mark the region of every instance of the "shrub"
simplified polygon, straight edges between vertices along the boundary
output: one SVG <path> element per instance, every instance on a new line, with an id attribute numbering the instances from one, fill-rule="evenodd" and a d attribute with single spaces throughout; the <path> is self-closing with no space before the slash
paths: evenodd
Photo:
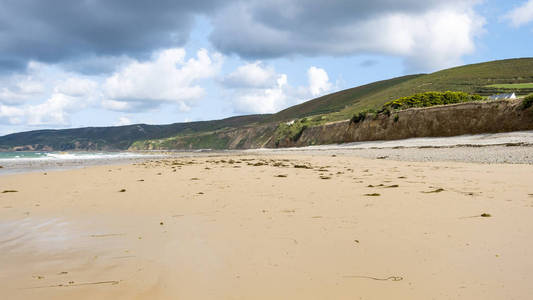
<path id="1" fill-rule="evenodd" d="M 353 115 L 353 116 L 350 121 L 350 122 L 355 124 L 356 123 L 363 122 L 366 117 L 366 112 L 360 112 L 358 113 Z"/>
<path id="2" fill-rule="evenodd" d="M 523 100 L 520 106 L 521 109 L 523 110 L 527 109 L 533 105 L 533 94 L 529 94 L 531 95 L 526 96 Z"/>
<path id="3" fill-rule="evenodd" d="M 461 92 L 454 92 L 449 91 L 445 92 L 431 92 L 419 93 L 411 96 L 399 98 L 388 102 L 383 105 L 381 111 L 390 110 L 399 110 L 411 108 L 416 107 L 428 107 L 438 105 L 442 105 L 482 100 L 482 97 L 478 95 Z"/>
<path id="4" fill-rule="evenodd" d="M 395 113 L 394 120 L 395 123 L 399 121 L 399 116 L 400 115 L 396 114 Z"/>
<path id="5" fill-rule="evenodd" d="M 308 118 L 304 118 L 300 120 L 296 120 L 290 125 L 284 122 L 280 123 L 277 128 L 274 134 L 276 139 L 275 140 L 277 146 L 281 140 L 288 139 L 291 141 L 296 142 L 300 138 L 304 131 L 306 129 L 311 126 L 311 122 Z"/>

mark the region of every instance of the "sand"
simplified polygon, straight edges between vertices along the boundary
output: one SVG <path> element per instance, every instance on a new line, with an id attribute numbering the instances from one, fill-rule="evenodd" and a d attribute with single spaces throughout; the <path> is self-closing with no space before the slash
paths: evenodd
<path id="1" fill-rule="evenodd" d="M 0 176 L 0 289 L 3 299 L 529 299 L 533 293 L 533 202 L 533 165 L 483 164 L 448 162 L 411 162 L 361 158 L 342 155 L 261 155 L 257 154 L 160 160 L 137 165 L 95 166 L 72 170 Z"/>

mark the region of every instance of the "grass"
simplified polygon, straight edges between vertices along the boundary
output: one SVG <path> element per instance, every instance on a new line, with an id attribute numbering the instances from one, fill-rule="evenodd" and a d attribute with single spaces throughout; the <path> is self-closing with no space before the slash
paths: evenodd
<path id="1" fill-rule="evenodd" d="M 486 87 L 496 88 L 513 89 L 533 89 L 533 83 L 515 83 L 511 84 L 497 84 L 487 85 Z"/>
<path id="2" fill-rule="evenodd" d="M 279 123 L 274 133 L 274 140 L 277 146 L 282 140 L 288 140 L 294 142 L 298 140 L 303 132 L 306 128 L 321 125 L 325 123 L 327 118 L 318 116 L 316 117 L 307 117 L 300 119 L 293 120 L 291 123 L 283 122 Z"/>

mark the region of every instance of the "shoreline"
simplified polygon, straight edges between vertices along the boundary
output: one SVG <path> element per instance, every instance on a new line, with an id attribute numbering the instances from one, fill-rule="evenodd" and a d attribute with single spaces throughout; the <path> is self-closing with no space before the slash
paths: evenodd
<path id="1" fill-rule="evenodd" d="M 88 159 L 51 160 L 47 159 L 0 160 L 0 175 L 30 172 L 46 172 L 52 170 L 69 169 L 95 165 L 107 165 L 132 163 L 148 159 L 215 156 L 220 155 L 274 155 L 283 154 L 324 155 L 351 155 L 368 158 L 376 158 L 403 161 L 449 161 L 483 163 L 533 164 L 533 131 L 521 131 L 517 132 L 433 138 L 418 138 L 390 141 L 375 141 L 290 148 L 230 150 L 212 150 L 208 149 L 189 151 L 178 150 L 172 151 L 121 151 L 113 153 L 139 154 L 135 157 L 123 157 Z"/>
<path id="2" fill-rule="evenodd" d="M 474 145 L 428 146 L 394 147 L 351 148 L 340 145 L 329 145 L 325 148 L 298 148 L 276 149 L 255 149 L 190 153 L 178 152 L 153 155 L 145 154 L 141 157 L 124 158 L 76 159 L 72 159 L 60 161 L 35 159 L 18 162 L 1 162 L 0 176 L 39 172 L 45 172 L 75 169 L 96 166 L 126 165 L 150 160 L 228 156 L 228 155 L 239 156 L 252 155 L 256 156 L 297 155 L 328 155 L 351 156 L 362 158 L 398 161 L 423 162 L 455 162 L 489 164 L 533 164 L 533 145 L 516 144 L 506 144 L 502 145 Z"/>

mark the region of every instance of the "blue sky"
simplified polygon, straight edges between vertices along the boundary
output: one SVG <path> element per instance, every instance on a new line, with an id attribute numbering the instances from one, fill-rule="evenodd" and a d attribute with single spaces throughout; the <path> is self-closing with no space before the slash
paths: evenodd
<path id="1" fill-rule="evenodd" d="M 66 128 L 86 126 L 109 126 L 137 123 L 161 124 L 223 118 L 236 115 L 258 113 L 271 113 L 321 95 L 375 81 L 413 73 L 427 73 L 454 66 L 499 59 L 533 56 L 533 0 L 497 1 L 458 0 L 402 1 L 381 0 L 373 1 L 320 1 L 316 0 L 228 1 L 211 0 L 155 2 L 140 0 L 103 1 L 32 0 L 14 1 L 0 0 L 0 87 L 0 135 L 21 131 L 49 128 Z"/>

